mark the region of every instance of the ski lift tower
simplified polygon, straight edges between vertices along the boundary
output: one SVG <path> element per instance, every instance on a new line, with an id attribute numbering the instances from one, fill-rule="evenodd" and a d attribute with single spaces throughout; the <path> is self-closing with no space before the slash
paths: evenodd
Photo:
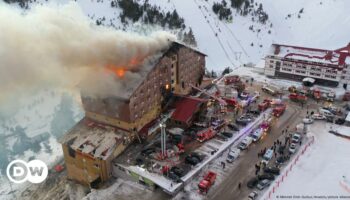
<path id="1" fill-rule="evenodd" d="M 161 133 L 161 158 L 164 159 L 165 159 L 167 155 L 165 154 L 167 154 L 166 151 L 166 129 L 165 131 L 166 126 L 165 123 L 160 123 Z"/>

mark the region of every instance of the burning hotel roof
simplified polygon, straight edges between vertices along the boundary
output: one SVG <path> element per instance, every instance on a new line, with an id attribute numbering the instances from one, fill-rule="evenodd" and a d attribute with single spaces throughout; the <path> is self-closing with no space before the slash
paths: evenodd
<path id="1" fill-rule="evenodd" d="M 82 153 L 87 154 L 95 158 L 99 158 L 104 160 L 108 158 L 116 148 L 120 144 L 124 143 L 126 139 L 123 132 L 119 130 L 109 126 L 102 126 L 95 123 L 84 118 L 78 123 L 66 134 L 60 139 L 60 143 L 65 144 L 74 150 Z"/>

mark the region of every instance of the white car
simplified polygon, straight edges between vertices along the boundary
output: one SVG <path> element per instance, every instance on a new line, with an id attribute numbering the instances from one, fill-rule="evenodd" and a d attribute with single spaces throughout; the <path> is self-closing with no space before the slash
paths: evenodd
<path id="1" fill-rule="evenodd" d="M 301 139 L 301 135 L 297 133 L 295 133 L 294 135 L 293 133 L 292 139 L 292 143 L 298 143 Z"/>
<path id="2" fill-rule="evenodd" d="M 295 143 L 291 143 L 289 150 L 289 151 L 291 154 L 295 153 L 297 145 Z"/>
<path id="3" fill-rule="evenodd" d="M 313 119 L 309 118 L 304 118 L 303 121 L 304 124 L 312 124 L 313 123 Z"/>
<path id="4" fill-rule="evenodd" d="M 231 163 L 239 157 L 241 151 L 238 149 L 232 149 L 228 154 L 226 161 L 230 163 Z"/>
<path id="5" fill-rule="evenodd" d="M 320 113 L 316 113 L 312 115 L 312 119 L 317 120 L 325 120 L 326 118 L 326 116 Z"/>
<path id="6" fill-rule="evenodd" d="M 248 197 L 248 200 L 255 200 L 257 198 L 258 194 L 256 191 L 254 191 L 250 193 Z"/>

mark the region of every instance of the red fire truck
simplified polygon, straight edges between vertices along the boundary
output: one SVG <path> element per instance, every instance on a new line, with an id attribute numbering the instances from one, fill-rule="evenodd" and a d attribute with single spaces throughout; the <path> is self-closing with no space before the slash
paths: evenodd
<path id="1" fill-rule="evenodd" d="M 207 193 L 210 188 L 215 182 L 217 174 L 215 172 L 209 171 L 208 172 L 205 176 L 203 180 L 201 180 L 199 184 L 198 185 L 198 186 L 200 193 Z"/>
<path id="2" fill-rule="evenodd" d="M 273 114 L 275 117 L 279 117 L 280 116 L 285 112 L 286 108 L 286 104 L 280 104 L 276 106 L 273 110 Z"/>
<path id="3" fill-rule="evenodd" d="M 216 135 L 216 131 L 214 131 L 211 127 L 206 129 L 205 129 L 198 132 L 197 133 L 197 139 L 199 142 L 203 142 L 212 138 Z"/>
<path id="4" fill-rule="evenodd" d="M 263 111 L 270 107 L 271 103 L 271 100 L 267 99 L 264 99 L 264 101 L 262 103 L 258 104 L 258 107 L 260 111 Z"/>

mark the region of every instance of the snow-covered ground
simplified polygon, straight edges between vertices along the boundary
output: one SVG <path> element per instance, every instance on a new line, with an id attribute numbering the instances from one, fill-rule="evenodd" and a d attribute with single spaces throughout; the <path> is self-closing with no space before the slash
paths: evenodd
<path id="1" fill-rule="evenodd" d="M 293 1 L 287 0 L 255 0 L 255 9 L 261 3 L 268 16 L 268 21 L 265 25 L 252 20 L 252 16 L 249 15 L 245 17 L 237 14 L 236 10 L 232 9 L 233 17 L 232 22 L 224 22 L 219 20 L 212 10 L 213 3 L 220 0 L 198 0 L 188 1 L 166 0 L 149 0 L 150 4 L 159 6 L 161 10 L 168 11 L 172 11 L 176 9 L 180 16 L 184 18 L 186 26 L 192 28 L 198 43 L 198 48 L 208 55 L 207 60 L 208 69 L 221 70 L 228 66 L 235 67 L 249 62 L 258 63 L 260 59 L 264 57 L 269 48 L 272 43 L 281 43 L 285 44 L 306 46 L 318 48 L 336 49 L 345 46 L 350 41 L 347 34 L 350 29 L 350 16 L 347 15 L 350 5 L 350 1 L 342 0 L 297 0 Z M 91 18 L 93 23 L 98 19 L 106 18 L 102 23 L 107 26 L 112 26 L 118 29 L 124 28 L 119 18 L 120 8 L 111 8 L 110 1 L 94 0 L 77 0 L 83 11 Z M 49 2 L 53 4 L 64 4 L 69 0 L 36 0 L 40 4 L 45 4 Z M 140 31 L 138 22 L 127 26 L 125 30 Z M 253 25 L 254 31 L 248 30 Z M 299 13 L 302 8 L 303 13 Z"/>
<path id="2" fill-rule="evenodd" d="M 350 188 L 350 170 L 349 172 L 350 161 L 349 157 L 350 153 L 350 140 L 328 133 L 332 125 L 319 121 L 310 126 L 310 133 L 315 136 L 315 142 L 309 148 L 304 155 L 302 155 L 292 170 L 280 185 L 270 199 L 275 199 L 279 197 L 285 199 L 296 199 L 292 196 L 300 196 L 300 199 L 310 199 L 309 196 L 315 200 L 317 196 L 323 199 L 327 199 L 328 196 L 338 197 L 339 199 L 342 195 L 346 199 L 350 199 L 350 190 L 346 189 L 346 187 Z M 350 127 L 342 127 L 341 129 L 350 133 Z"/>
<path id="3" fill-rule="evenodd" d="M 0 120 L 0 135 L 1 141 L 0 145 L 1 155 L 0 159 L 2 175 L 0 178 L 0 199 L 11 199 L 13 195 L 9 194 L 11 190 L 10 186 L 5 178 L 5 173 L 6 165 L 11 161 L 15 159 L 20 159 L 26 161 L 33 159 L 39 159 L 45 162 L 51 169 L 53 165 L 63 157 L 61 145 L 56 140 L 77 121 L 83 116 L 83 112 L 78 100 L 75 100 L 76 94 L 70 92 L 65 90 L 42 90 L 32 96 L 20 100 L 17 111 L 11 116 Z M 12 190 L 19 192 L 24 190 L 26 184 L 12 184 Z M 65 119 L 70 120 L 65 122 Z"/>

